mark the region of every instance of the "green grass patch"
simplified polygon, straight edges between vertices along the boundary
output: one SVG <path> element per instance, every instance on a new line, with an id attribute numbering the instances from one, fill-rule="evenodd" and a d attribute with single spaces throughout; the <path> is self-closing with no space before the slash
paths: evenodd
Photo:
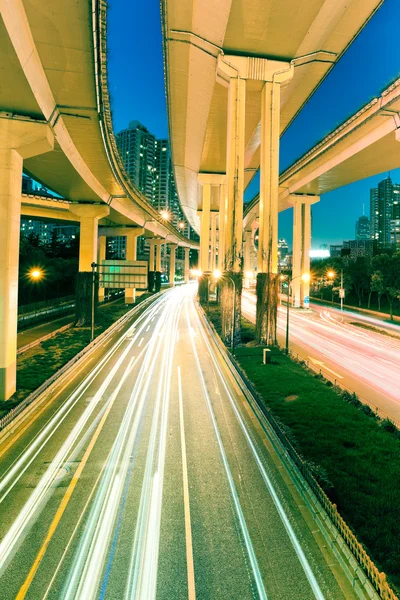
<path id="1" fill-rule="evenodd" d="M 84 348 L 90 341 L 90 327 L 75 327 L 60 333 L 18 356 L 17 361 L 17 391 L 8 401 L 0 401 L 0 419 L 54 374 Z M 112 304 L 103 306 L 97 310 L 95 334 L 97 336 L 107 329 L 128 311 L 132 309 L 134 305 L 126 305 L 122 302 L 117 302 Z M 135 306 L 151 295 L 146 293 L 140 296 L 135 304 Z"/>
<path id="2" fill-rule="evenodd" d="M 371 417 L 369 407 L 363 405 L 353 396 L 349 394 L 344 398 L 335 390 L 303 366 L 293 361 L 277 348 L 272 348 L 272 364 L 266 365 L 262 364 L 262 347 L 250 344 L 236 347 L 236 359 L 260 395 L 263 403 L 280 422 L 298 451 L 312 468 L 317 478 L 346 521 L 352 528 L 378 567 L 386 573 L 395 587 L 400 588 L 400 446 L 399 433 L 390 421 L 380 421 Z M 212 307 L 208 316 L 218 331 L 218 307 Z M 254 334 L 254 326 L 246 322 L 245 331 Z"/>

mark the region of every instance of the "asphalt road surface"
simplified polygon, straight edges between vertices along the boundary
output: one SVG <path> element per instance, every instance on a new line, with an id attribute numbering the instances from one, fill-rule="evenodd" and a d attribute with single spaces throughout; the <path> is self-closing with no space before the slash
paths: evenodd
<path id="1" fill-rule="evenodd" d="M 194 301 L 194 286 L 181 286 L 162 295 L 135 320 L 124 325 L 82 365 L 78 366 L 68 382 L 36 409 L 27 421 L 20 421 L 7 436 L 0 435 L 0 599 L 61 599 L 220 600 L 266 599 L 271 600 L 351 600 L 357 597 L 342 567 L 323 536 L 312 513 L 274 446 L 249 408 L 200 319 Z"/>
<path id="2" fill-rule="evenodd" d="M 290 309 L 290 348 L 341 385 L 355 392 L 373 406 L 379 409 L 381 416 L 386 416 L 400 423 L 400 325 L 385 323 L 370 316 L 311 303 L 311 310 Z M 242 301 L 243 316 L 255 322 L 256 298 L 252 291 L 244 289 Z M 281 345 L 285 345 L 286 321 L 286 305 L 278 308 L 278 339 Z"/>

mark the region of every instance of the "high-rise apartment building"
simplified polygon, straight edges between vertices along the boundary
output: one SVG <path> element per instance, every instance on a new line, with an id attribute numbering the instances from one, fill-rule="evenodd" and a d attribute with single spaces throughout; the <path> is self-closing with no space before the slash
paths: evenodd
<path id="1" fill-rule="evenodd" d="M 155 136 L 150 133 L 144 126 L 137 121 L 131 121 L 128 128 L 116 134 L 116 140 L 118 149 L 127 174 L 136 187 L 146 196 L 149 201 L 153 201 L 155 189 L 154 183 L 156 144 Z"/>
<path id="2" fill-rule="evenodd" d="M 392 210 L 392 214 L 390 224 L 390 236 L 391 242 L 396 248 L 400 248 L 400 193 L 398 196 L 397 193 L 393 202 Z"/>
<path id="3" fill-rule="evenodd" d="M 379 246 L 384 247 L 391 244 L 391 226 L 393 207 L 394 201 L 398 200 L 400 192 L 400 184 L 393 183 L 390 176 L 378 183 L 378 188 L 370 189 L 370 237 L 375 240 Z"/>
<path id="4" fill-rule="evenodd" d="M 358 240 L 370 239 L 370 221 L 368 217 L 362 214 L 356 222 L 355 227 L 355 239 Z"/>

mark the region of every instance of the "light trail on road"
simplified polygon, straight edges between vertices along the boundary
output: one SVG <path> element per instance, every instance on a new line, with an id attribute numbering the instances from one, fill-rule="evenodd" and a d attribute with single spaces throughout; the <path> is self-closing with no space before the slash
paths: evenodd
<path id="1" fill-rule="evenodd" d="M 400 336 L 400 327 L 384 323 L 370 317 L 363 315 L 312 304 L 312 310 L 290 309 L 290 348 L 299 354 L 301 358 L 312 362 L 352 391 L 357 393 L 368 402 L 381 410 L 382 414 L 400 422 Z M 244 290 L 242 300 L 243 315 L 255 323 L 256 298 L 253 292 Z M 286 329 L 286 306 L 279 306 L 278 311 L 278 339 L 284 344 Z M 366 328 L 372 325 L 388 331 L 390 335 Z M 361 325 L 354 325 L 355 321 Z"/>
<path id="2" fill-rule="evenodd" d="M 5 440 L 7 448 L 2 457 L 0 442 L 0 595 L 2 599 L 83 599 L 168 600 L 175 598 L 294 600 L 337 600 L 357 597 L 334 553 L 320 547 L 321 533 L 295 485 L 287 486 L 288 473 L 282 478 L 284 467 L 262 430 L 256 425 L 249 408 L 199 316 L 194 300 L 194 286 L 184 286 L 164 293 L 134 321 L 115 333 L 108 348 L 100 347 L 88 364 L 43 413 L 39 411 L 22 434 L 15 430 L 15 443 Z"/>

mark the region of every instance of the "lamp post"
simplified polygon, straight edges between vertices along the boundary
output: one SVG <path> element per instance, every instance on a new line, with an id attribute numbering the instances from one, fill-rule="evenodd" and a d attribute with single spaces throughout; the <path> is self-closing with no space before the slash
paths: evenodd
<path id="1" fill-rule="evenodd" d="M 287 356 L 289 353 L 289 318 L 290 310 L 289 312 L 290 298 L 290 289 L 292 282 L 298 278 L 300 278 L 305 282 L 311 281 L 310 280 L 310 274 L 308 273 L 303 273 L 303 274 L 295 277 L 289 280 L 289 278 L 288 277 L 287 292 L 287 308 L 286 331 L 286 337 L 285 352 Z"/>

